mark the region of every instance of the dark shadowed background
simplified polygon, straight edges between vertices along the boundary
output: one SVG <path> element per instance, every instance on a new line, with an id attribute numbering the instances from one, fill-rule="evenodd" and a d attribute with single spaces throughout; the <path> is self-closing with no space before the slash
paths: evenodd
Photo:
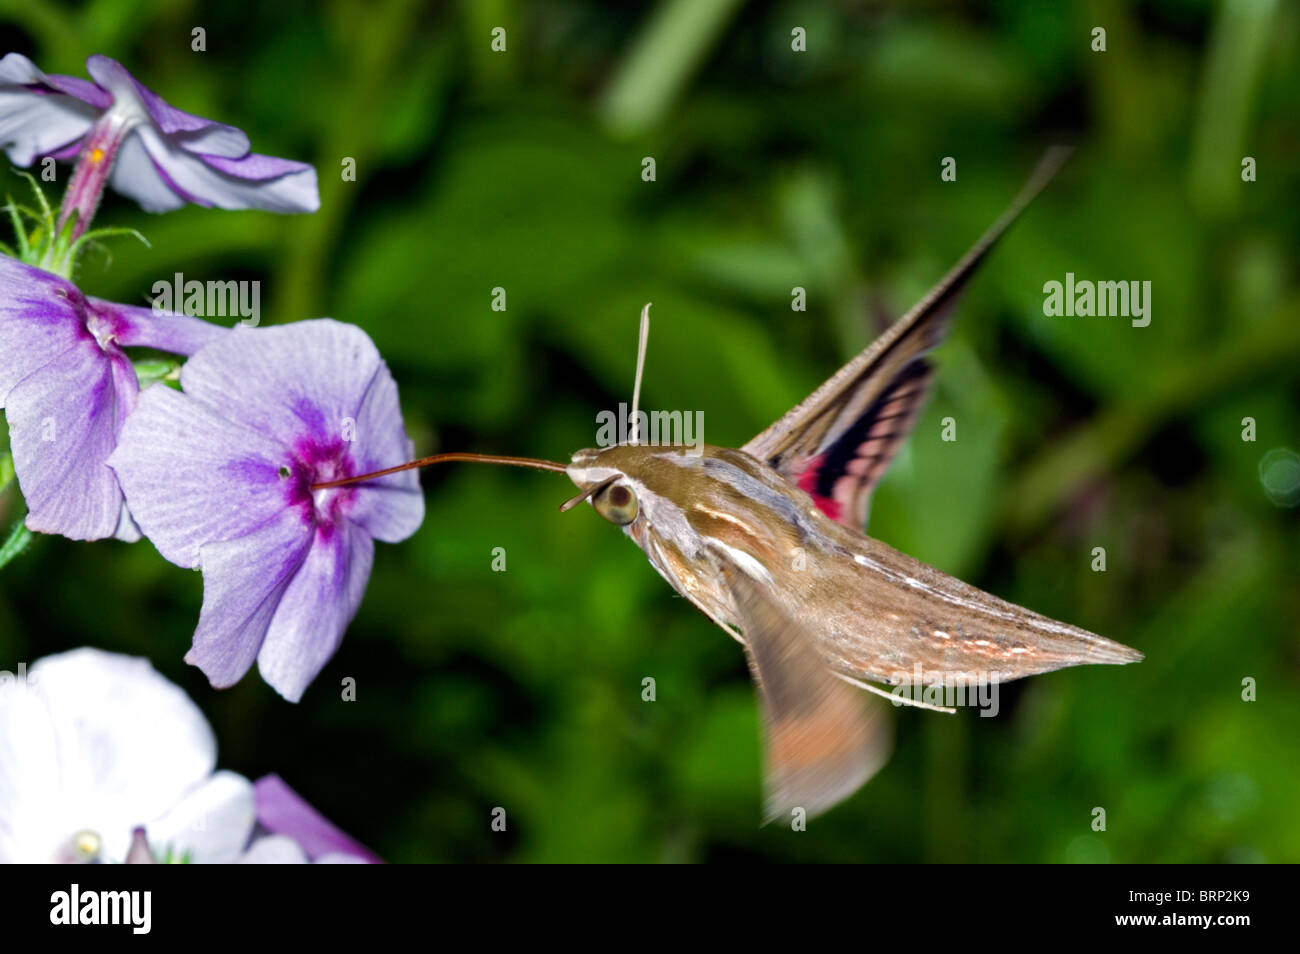
<path id="1" fill-rule="evenodd" d="M 1076 156 L 985 267 L 960 311 L 929 408 L 874 501 L 871 534 L 1003 597 L 1141 649 L 1143 664 L 1062 671 L 1004 688 L 997 719 L 899 710 L 895 756 L 865 789 L 801 833 L 760 826 L 760 754 L 755 706 L 741 649 L 669 589 L 632 544 L 588 509 L 558 513 L 572 486 L 557 475 L 455 466 L 424 474 L 429 514 L 417 536 L 378 552 L 367 596 L 338 653 L 298 706 L 281 701 L 255 674 L 220 692 L 182 662 L 200 609 L 201 577 L 166 563 L 151 546 L 43 538 L 0 576 L 0 670 L 81 644 L 145 656 L 190 693 L 216 727 L 222 766 L 254 777 L 272 770 L 389 861 L 747 860 L 930 861 L 1300 861 L 1299 457 L 1300 7 L 1266 0 L 961 4 L 688 0 L 630 3 L 488 1 L 248 4 L 113 0 L 76 4 L 5 1 L 3 50 L 28 53 L 44 70 L 82 75 L 87 54 L 108 53 L 176 106 L 244 128 L 258 151 L 317 163 L 323 209 L 298 217 L 192 208 L 154 218 L 111 195 L 97 221 L 139 227 L 153 248 L 122 239 L 83 258 L 77 279 L 87 293 L 141 305 L 156 280 L 259 279 L 264 324 L 329 315 L 365 328 L 390 363 L 418 451 L 471 450 L 560 458 L 595 442 L 596 414 L 630 399 L 639 308 L 654 301 L 643 406 L 703 412 L 707 442 L 738 446 L 787 409 L 926 291 L 994 217 L 1050 142 L 1077 142 Z M 1043 315 L 1043 284 L 1077 278 L 1152 282 L 1152 323 Z M 494 806 L 507 809 L 507 832 L 489 830 Z M 807 289 L 808 311 L 791 311 L 792 287 Z M 940 420 L 955 417 L 958 440 L 940 441 Z M 12 489 L 0 501 L 6 527 L 17 504 Z M 493 28 L 506 28 L 506 52 L 491 51 Z M 956 182 L 939 179 L 946 156 L 957 160 Z M 1245 156 L 1257 160 L 1257 182 L 1240 178 Z M 793 28 L 806 30 L 807 52 L 791 51 Z M 657 680 L 657 701 L 642 702 L 644 677 Z M 1106 548 L 1106 572 L 1092 571 L 1094 547 Z M 1092 51 L 1093 28 L 1106 29 L 1106 52 Z M 206 30 L 206 52 L 191 50 L 193 28 Z M 1257 680 L 1257 702 L 1242 701 L 1244 679 Z M 645 156 L 656 159 L 657 181 L 642 181 Z"/>

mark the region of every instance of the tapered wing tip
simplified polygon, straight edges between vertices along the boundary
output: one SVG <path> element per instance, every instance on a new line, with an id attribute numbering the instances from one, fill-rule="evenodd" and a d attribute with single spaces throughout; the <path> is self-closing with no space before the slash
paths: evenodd
<path id="1" fill-rule="evenodd" d="M 1143 661 L 1144 654 L 1128 646 L 1109 640 L 1097 636 L 1098 643 L 1090 648 L 1089 657 L 1083 661 L 1100 664 L 1123 665 Z"/>

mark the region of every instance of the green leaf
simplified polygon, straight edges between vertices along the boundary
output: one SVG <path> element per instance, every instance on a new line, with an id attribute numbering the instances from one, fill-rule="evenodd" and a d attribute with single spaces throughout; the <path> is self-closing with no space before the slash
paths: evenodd
<path id="1" fill-rule="evenodd" d="M 177 381 L 181 363 L 173 359 L 149 359 L 136 361 L 133 364 L 140 390 L 144 390 L 151 385 L 160 381 Z"/>
<path id="2" fill-rule="evenodd" d="M 0 569 L 24 552 L 32 541 L 33 534 L 25 525 L 25 514 L 21 514 L 11 529 L 3 544 L 0 544 Z"/>
<path id="3" fill-rule="evenodd" d="M 633 47 L 624 60 L 609 87 L 602 106 L 603 118 L 610 129 L 625 135 L 638 135 L 661 120 L 704 60 L 741 4 L 741 0 L 663 0 L 642 29 Z"/>

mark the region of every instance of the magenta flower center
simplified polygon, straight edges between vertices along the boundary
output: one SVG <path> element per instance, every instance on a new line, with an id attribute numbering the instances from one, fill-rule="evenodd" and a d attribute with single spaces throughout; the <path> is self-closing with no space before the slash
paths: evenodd
<path id="1" fill-rule="evenodd" d="M 92 307 L 84 299 L 76 304 L 85 317 L 85 325 L 87 329 L 95 339 L 101 350 L 107 353 L 111 353 L 117 350 L 116 340 L 120 327 L 120 322 L 110 314 L 102 313 Z"/>
<path id="2" fill-rule="evenodd" d="M 345 478 L 357 473 L 350 455 L 350 443 L 338 438 L 323 442 L 313 438 L 304 438 L 295 445 L 293 451 L 294 459 L 289 476 L 292 480 L 291 503 L 303 508 L 305 518 L 316 526 L 318 534 L 327 539 L 331 536 L 338 521 L 347 515 L 358 490 L 355 486 L 310 490 L 314 484 Z"/>

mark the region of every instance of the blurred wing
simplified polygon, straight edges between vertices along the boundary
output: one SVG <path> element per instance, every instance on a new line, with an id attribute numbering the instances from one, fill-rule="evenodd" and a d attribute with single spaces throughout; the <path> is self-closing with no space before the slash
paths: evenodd
<path id="1" fill-rule="evenodd" d="M 747 654 L 760 703 L 765 737 L 765 823 L 788 816 L 794 808 L 804 808 L 809 818 L 825 811 L 853 793 L 884 764 L 890 749 L 889 724 L 880 706 L 868 706 L 869 699 L 832 673 L 810 637 L 741 570 L 728 566 L 724 571 L 732 589 L 746 642 Z"/>
<path id="2" fill-rule="evenodd" d="M 859 530 L 863 529 L 871 493 L 913 425 L 926 398 L 932 372 L 923 357 L 945 337 L 956 303 L 971 277 L 1009 227 L 1067 159 L 1069 149 L 1049 149 L 1017 197 L 990 228 L 936 286 L 917 305 L 803 401 L 741 448 L 807 490 L 830 518 Z"/>

